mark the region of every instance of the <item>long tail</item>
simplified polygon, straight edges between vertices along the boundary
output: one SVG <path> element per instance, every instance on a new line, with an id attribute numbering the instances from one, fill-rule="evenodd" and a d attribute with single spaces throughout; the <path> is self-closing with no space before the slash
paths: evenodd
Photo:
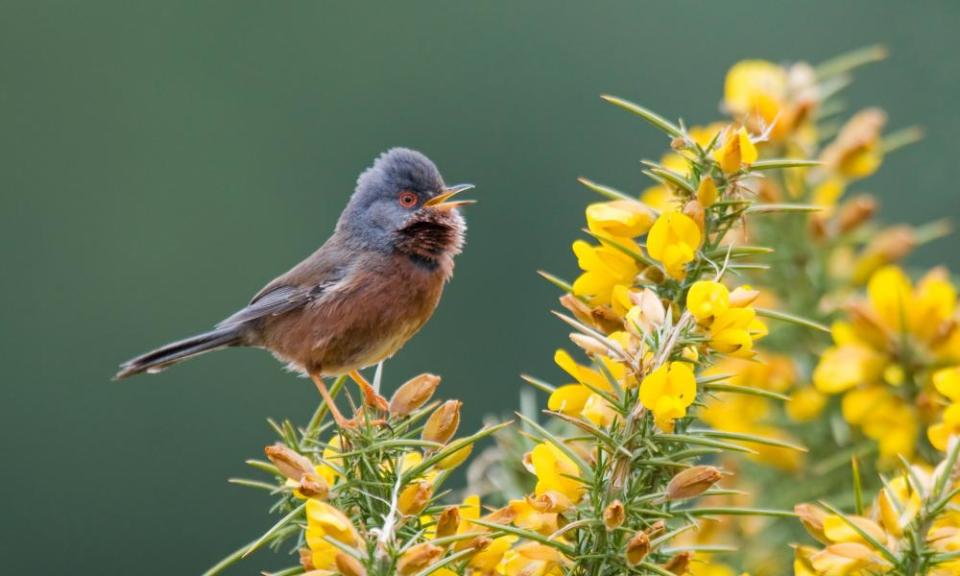
<path id="1" fill-rule="evenodd" d="M 236 326 L 221 328 L 169 344 L 134 358 L 122 364 L 114 379 L 118 380 L 142 373 L 157 373 L 173 365 L 202 354 L 242 343 L 242 335 Z"/>

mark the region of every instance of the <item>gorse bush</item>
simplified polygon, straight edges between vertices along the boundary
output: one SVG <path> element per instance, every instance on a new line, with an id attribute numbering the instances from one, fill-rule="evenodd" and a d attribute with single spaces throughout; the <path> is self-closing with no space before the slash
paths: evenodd
<path id="1" fill-rule="evenodd" d="M 425 373 L 398 387 L 389 404 L 362 405 L 351 429 L 336 429 L 323 403 L 306 426 L 272 422 L 280 441 L 264 449 L 267 459 L 247 462 L 272 480 L 232 480 L 274 495 L 277 520 L 270 529 L 208 571 L 215 575 L 263 546 L 300 555 L 298 563 L 273 574 L 578 576 L 788 574 L 831 576 L 887 574 L 960 574 L 960 510 L 956 506 L 960 421 L 960 343 L 956 291 L 946 270 L 912 275 L 899 265 L 913 248 L 948 232 L 944 223 L 886 226 L 876 222 L 877 201 L 854 190 L 881 167 L 889 153 L 920 138 L 915 127 L 887 133 L 885 113 L 873 107 L 847 115 L 838 97 L 856 68 L 883 58 L 883 50 L 870 47 L 817 66 L 744 60 L 727 73 L 721 107 L 728 117 L 703 126 L 686 126 L 617 96 L 604 99 L 664 134 L 664 155 L 643 163 L 653 184 L 637 196 L 583 177 L 579 182 L 602 198 L 586 207 L 585 237 L 571 246 L 581 273 L 570 281 L 542 272 L 561 292 L 557 317 L 570 332 L 571 347 L 553 357 L 563 378 L 523 376 L 547 400 L 543 409 L 532 409 L 529 395 L 516 419 L 459 436 L 460 402 L 433 400 L 440 378 Z M 458 496 L 448 486 L 452 470 L 466 466 L 469 487 Z M 473 449 L 485 437 L 497 440 L 491 448 Z"/>

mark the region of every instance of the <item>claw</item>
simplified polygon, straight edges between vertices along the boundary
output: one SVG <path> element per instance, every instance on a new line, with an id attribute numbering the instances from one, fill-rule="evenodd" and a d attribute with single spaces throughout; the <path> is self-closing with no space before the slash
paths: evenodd
<path id="1" fill-rule="evenodd" d="M 338 427 L 345 429 L 353 429 L 357 427 L 357 422 L 353 419 L 346 419 L 336 405 L 325 384 L 320 376 L 310 374 L 311 379 L 315 384 L 321 396 L 326 404 L 331 415 Z"/>

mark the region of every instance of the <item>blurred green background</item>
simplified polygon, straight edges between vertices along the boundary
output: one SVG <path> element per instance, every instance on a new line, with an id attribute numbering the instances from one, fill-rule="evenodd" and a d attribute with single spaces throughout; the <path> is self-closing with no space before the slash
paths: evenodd
<path id="1" fill-rule="evenodd" d="M 209 356 L 156 377 L 110 383 L 117 362 L 158 344 L 203 329 L 245 303 L 261 285 L 313 250 L 328 235 L 360 171 L 382 150 L 398 144 L 421 149 L 436 161 L 449 181 L 475 181 L 482 203 L 469 211 L 470 240 L 441 306 L 429 326 L 386 366 L 389 387 L 422 370 L 443 374 L 442 395 L 465 399 L 465 427 L 476 427 L 486 412 L 508 413 L 516 404 L 522 370 L 558 380 L 550 355 L 567 331 L 548 315 L 557 293 L 533 273 L 541 267 L 572 278 L 576 266 L 568 248 L 582 223 L 582 208 L 593 197 L 573 180 L 582 174 L 633 192 L 643 190 L 639 158 L 659 156 L 666 143 L 654 129 L 597 99 L 600 92 L 619 94 L 694 124 L 716 117 L 725 69 L 743 57 L 819 61 L 853 48 L 882 41 L 893 53 L 888 62 L 863 69 L 846 97 L 854 105 L 880 105 L 891 113 L 891 129 L 921 123 L 928 138 L 888 159 L 881 172 L 859 187 L 879 194 L 887 218 L 913 222 L 958 215 L 957 174 L 960 3 L 952 2 L 632 2 L 196 2 L 0 1 L 0 224 L 3 269 L 0 552 L 4 574 L 195 574 L 269 525 L 266 497 L 225 483 L 272 438 L 265 416 L 305 419 L 318 401 L 313 386 L 286 373 L 263 351 L 230 351 Z M 954 239 L 922 248 L 913 262 L 960 267 Z M 290 562 L 266 553 L 235 569 L 239 575 Z"/>

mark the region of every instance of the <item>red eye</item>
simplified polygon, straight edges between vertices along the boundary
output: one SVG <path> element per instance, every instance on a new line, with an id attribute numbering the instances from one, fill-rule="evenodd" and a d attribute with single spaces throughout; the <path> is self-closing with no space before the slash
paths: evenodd
<path id="1" fill-rule="evenodd" d="M 419 200 L 418 194 L 408 191 L 400 192 L 399 199 L 399 204 L 404 208 L 410 208 L 415 207 Z"/>

